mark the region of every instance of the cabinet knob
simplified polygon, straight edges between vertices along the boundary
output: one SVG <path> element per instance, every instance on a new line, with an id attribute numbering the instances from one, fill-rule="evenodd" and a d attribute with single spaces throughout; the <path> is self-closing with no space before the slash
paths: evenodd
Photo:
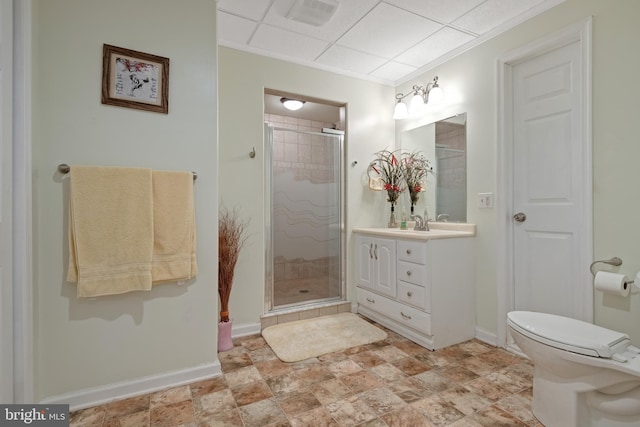
<path id="1" fill-rule="evenodd" d="M 367 297 L 366 300 L 370 303 L 375 303 L 375 300 Z"/>
<path id="2" fill-rule="evenodd" d="M 407 255 L 411 255 L 412 252 L 411 249 L 407 249 L 406 251 Z"/>
<path id="3" fill-rule="evenodd" d="M 410 290 L 408 293 L 407 291 L 407 296 L 410 297 L 412 296 L 412 292 Z"/>
<path id="4" fill-rule="evenodd" d="M 407 271 L 406 274 L 406 275 L 410 277 L 412 274 L 412 272 L 411 271 Z"/>
<path id="5" fill-rule="evenodd" d="M 401 313 L 400 313 L 402 317 L 410 320 L 411 319 L 413 318 L 409 315 L 408 315 L 401 311 Z"/>

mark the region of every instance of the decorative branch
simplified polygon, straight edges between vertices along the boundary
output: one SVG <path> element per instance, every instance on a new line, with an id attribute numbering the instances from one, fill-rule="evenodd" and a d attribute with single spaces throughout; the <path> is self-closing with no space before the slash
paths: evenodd
<path id="1" fill-rule="evenodd" d="M 416 204 L 419 198 L 419 192 L 423 191 L 426 187 L 426 178 L 428 173 L 433 173 L 433 169 L 428 159 L 419 151 L 415 151 L 410 153 L 402 153 L 403 166 L 402 170 L 404 177 L 410 196 L 412 206 Z"/>
<path id="2" fill-rule="evenodd" d="M 376 159 L 372 165 L 373 169 L 381 177 L 384 184 L 383 188 L 387 193 L 387 201 L 393 204 L 396 202 L 400 194 L 404 189 L 402 185 L 403 181 L 403 166 L 399 161 L 396 153 L 385 149 L 375 153 Z"/>
<path id="3" fill-rule="evenodd" d="M 218 232 L 219 246 L 218 281 L 218 290 L 221 308 L 220 315 L 220 322 L 229 322 L 229 317 L 228 305 L 233 283 L 235 268 L 240 252 L 248 237 L 246 231 L 250 220 L 240 220 L 236 209 L 230 212 L 225 208 L 221 208 L 219 214 L 219 228 Z"/>

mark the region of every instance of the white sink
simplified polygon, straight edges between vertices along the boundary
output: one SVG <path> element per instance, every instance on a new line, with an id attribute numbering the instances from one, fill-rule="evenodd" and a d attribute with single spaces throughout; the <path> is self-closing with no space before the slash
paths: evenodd
<path id="1" fill-rule="evenodd" d="M 406 230 L 402 230 L 398 228 L 353 228 L 354 232 L 401 238 L 425 239 L 423 240 L 463 237 L 471 237 L 475 236 L 475 228 L 463 230 L 457 230 L 436 228 L 432 228 L 428 231 L 420 231 L 410 228 Z"/>

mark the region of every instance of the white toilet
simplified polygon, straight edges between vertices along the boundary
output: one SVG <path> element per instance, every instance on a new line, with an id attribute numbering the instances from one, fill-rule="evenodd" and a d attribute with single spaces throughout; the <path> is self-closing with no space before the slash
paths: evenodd
<path id="1" fill-rule="evenodd" d="M 640 426 L 640 349 L 632 346 L 627 335 L 574 319 L 550 314 L 524 311 L 514 311 L 507 314 L 510 333 L 521 350 L 534 364 L 532 410 L 537 419 L 547 427 L 605 427 Z"/>

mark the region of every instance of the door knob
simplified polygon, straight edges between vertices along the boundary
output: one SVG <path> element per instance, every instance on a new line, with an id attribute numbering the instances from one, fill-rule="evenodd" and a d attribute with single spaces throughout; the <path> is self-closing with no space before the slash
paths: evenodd
<path id="1" fill-rule="evenodd" d="M 520 212 L 513 216 L 513 219 L 518 222 L 523 222 L 526 220 L 526 216 L 524 213 Z"/>

